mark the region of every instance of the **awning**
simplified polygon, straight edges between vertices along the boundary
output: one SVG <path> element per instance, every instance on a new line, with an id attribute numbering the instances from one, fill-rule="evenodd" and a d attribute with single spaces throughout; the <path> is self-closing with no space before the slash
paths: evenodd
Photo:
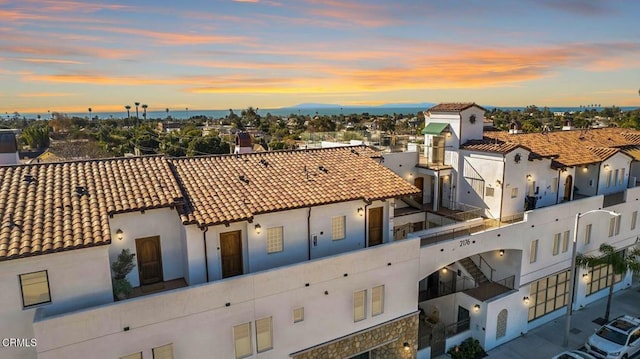
<path id="1" fill-rule="evenodd" d="M 439 135 L 450 125 L 446 123 L 437 123 L 431 122 L 433 123 L 429 123 L 422 131 L 422 134 Z"/>

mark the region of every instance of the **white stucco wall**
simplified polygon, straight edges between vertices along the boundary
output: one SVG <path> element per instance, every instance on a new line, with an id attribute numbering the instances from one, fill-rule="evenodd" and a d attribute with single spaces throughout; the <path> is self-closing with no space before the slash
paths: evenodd
<path id="1" fill-rule="evenodd" d="M 64 312 L 108 303 L 113 301 L 111 281 L 108 258 L 108 245 L 74 250 L 0 262 L 0 282 L 2 286 L 0 293 L 0 338 L 35 338 L 40 341 L 40 337 L 34 334 L 32 323 L 37 308 L 45 308 L 52 313 Z M 33 272 L 47 270 L 51 299 L 51 303 L 34 306 L 24 310 L 19 275 Z M 32 348 L 0 348 L 0 357 L 7 358 L 36 358 L 36 350 Z"/>
<path id="2" fill-rule="evenodd" d="M 600 176 L 598 188 L 598 194 L 607 194 L 621 191 L 627 188 L 631 162 L 632 158 L 622 152 L 618 152 L 600 164 Z M 611 180 L 608 187 L 607 184 L 607 179 L 611 173 Z M 621 172 L 624 168 L 624 177 L 621 178 Z M 615 178 L 617 173 L 619 175 Z"/>
<path id="3" fill-rule="evenodd" d="M 110 220 L 111 235 L 113 239 L 109 249 L 109 262 L 113 263 L 124 248 L 130 249 L 131 253 L 136 253 L 136 238 L 159 236 L 161 249 L 163 280 L 166 281 L 184 277 L 184 259 L 182 226 L 179 216 L 175 210 L 167 208 L 148 210 L 143 213 L 139 212 L 126 213 L 114 215 Z M 134 287 L 139 286 L 140 281 L 136 259 L 134 268 L 127 278 Z M 119 228 L 123 231 L 123 240 L 116 239 L 116 232 Z"/>
<path id="4" fill-rule="evenodd" d="M 459 197 L 459 202 L 485 209 L 485 215 L 490 218 L 498 218 L 500 213 L 502 190 L 504 163 L 502 155 L 493 153 L 481 153 L 465 151 L 460 151 L 463 163 L 465 162 L 474 169 L 477 174 L 484 180 L 484 188 L 482 193 L 478 194 L 472 187 L 469 181 L 463 177 L 460 182 Z M 493 197 L 486 196 L 486 187 L 493 188 L 494 192 Z M 468 175 L 463 172 L 461 177 Z"/>
<path id="5" fill-rule="evenodd" d="M 34 324 L 35 334 L 40 339 L 37 348 L 40 359 L 77 357 L 114 358 L 142 350 L 144 357 L 151 357 L 151 348 L 173 342 L 175 358 L 196 358 L 215 353 L 216 357 L 225 358 L 234 357 L 232 330 L 234 325 L 251 322 L 253 346 L 255 353 L 255 337 L 254 320 L 269 316 L 273 318 L 273 349 L 261 354 L 254 354 L 254 358 L 286 358 L 291 353 L 380 324 L 416 311 L 419 240 L 405 240 L 332 257 L 159 294 L 133 299 L 70 314 L 43 318 Z M 370 288 L 385 284 L 384 314 L 372 318 L 369 306 L 366 320 L 353 323 L 353 292 L 364 289 L 369 290 L 366 303 L 370 303 Z M 292 323 L 292 309 L 303 306 L 305 310 L 305 320 L 299 323 Z"/>
<path id="6" fill-rule="evenodd" d="M 529 151 L 519 148 L 510 152 L 505 155 L 505 173 L 503 186 L 502 213 L 502 217 L 510 216 L 524 211 L 524 203 L 528 187 L 527 178 L 527 174 L 531 174 L 528 161 Z M 513 188 L 517 188 L 517 195 L 513 199 L 511 195 Z M 514 161 L 517 155 L 521 156 L 519 162 Z"/>
<path id="7" fill-rule="evenodd" d="M 575 175 L 575 181 L 574 185 L 578 190 L 576 193 L 580 195 L 587 195 L 592 196 L 597 194 L 599 183 L 598 177 L 599 177 L 601 169 L 601 164 L 592 164 L 590 165 L 580 166 L 576 168 Z"/>

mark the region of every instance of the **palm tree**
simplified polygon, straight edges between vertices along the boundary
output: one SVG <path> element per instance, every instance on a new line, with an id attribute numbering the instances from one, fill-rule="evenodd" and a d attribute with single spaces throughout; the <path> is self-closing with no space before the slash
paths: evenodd
<path id="1" fill-rule="evenodd" d="M 140 104 L 140 102 L 134 102 L 134 103 L 136 110 L 136 124 L 139 124 L 139 116 L 138 107 Z"/>
<path id="2" fill-rule="evenodd" d="M 621 252 L 616 252 L 615 248 L 606 243 L 600 245 L 599 250 L 602 254 L 602 256 L 592 256 L 579 254 L 576 258 L 576 265 L 586 269 L 602 265 L 611 266 L 611 275 L 606 310 L 604 319 L 605 323 L 609 321 L 610 309 L 613 294 L 614 280 L 614 275 L 622 275 L 630 271 L 636 274 L 640 274 L 640 248 L 635 248 L 629 252 L 625 258 Z"/>
<path id="3" fill-rule="evenodd" d="M 92 118 L 92 108 L 90 107 L 88 108 L 89 116 L 89 120 L 93 119 Z"/>
<path id="4" fill-rule="evenodd" d="M 130 119 L 130 111 L 131 107 L 130 105 L 126 105 L 125 108 L 127 111 L 127 119 Z"/>
<path id="5" fill-rule="evenodd" d="M 143 104 L 142 106 L 143 110 L 143 117 L 145 122 L 146 122 L 147 110 L 148 106 L 147 104 Z"/>
<path id="6" fill-rule="evenodd" d="M 165 109 L 167 116 L 167 120 L 169 116 L 169 108 L 167 108 Z"/>
<path id="7" fill-rule="evenodd" d="M 188 120 L 189 118 L 188 110 L 189 110 L 187 106 L 185 109 L 186 112 L 186 116 Z"/>

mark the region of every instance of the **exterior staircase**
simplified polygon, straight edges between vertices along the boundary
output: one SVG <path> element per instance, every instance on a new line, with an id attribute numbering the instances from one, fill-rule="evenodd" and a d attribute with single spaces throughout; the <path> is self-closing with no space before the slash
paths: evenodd
<path id="1" fill-rule="evenodd" d="M 459 262 L 465 269 L 473 278 L 476 282 L 477 286 L 484 284 L 489 282 L 489 280 L 486 276 L 474 262 L 469 258 L 465 258 L 459 261 Z"/>

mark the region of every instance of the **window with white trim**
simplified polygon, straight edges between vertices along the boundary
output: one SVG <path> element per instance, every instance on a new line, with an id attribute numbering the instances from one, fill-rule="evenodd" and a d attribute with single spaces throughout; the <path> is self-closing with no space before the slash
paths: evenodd
<path id="1" fill-rule="evenodd" d="M 567 252 L 568 248 L 570 231 L 566 231 L 563 233 L 562 252 L 563 253 Z"/>
<path id="2" fill-rule="evenodd" d="M 537 261 L 538 241 L 537 239 L 531 241 L 530 250 L 530 263 L 533 263 Z"/>
<path id="3" fill-rule="evenodd" d="M 295 308 L 293 311 L 293 322 L 296 323 L 304 321 L 304 307 L 298 307 L 300 308 Z"/>
<path id="4" fill-rule="evenodd" d="M 529 306 L 529 313 L 528 318 L 529 322 L 544 315 L 566 306 L 568 301 L 569 279 L 569 272 L 565 271 L 530 283 Z"/>
<path id="5" fill-rule="evenodd" d="M 345 235 L 346 229 L 346 217 L 344 216 L 340 216 L 338 217 L 333 217 L 332 220 L 332 240 L 340 240 L 345 238 L 347 236 Z"/>
<path id="6" fill-rule="evenodd" d="M 587 283 L 586 294 L 587 296 L 593 294 L 610 286 L 613 272 L 613 267 L 610 265 L 603 264 L 598 266 L 590 268 L 589 273 L 589 282 Z M 622 280 L 623 276 L 622 274 L 613 274 L 613 283 L 618 283 Z M 624 256 L 624 252 L 619 252 L 619 255 Z"/>
<path id="7" fill-rule="evenodd" d="M 618 181 L 620 185 L 622 185 L 624 184 L 625 172 L 625 168 L 621 168 L 620 171 L 619 181 Z"/>
<path id="8" fill-rule="evenodd" d="M 142 352 L 137 352 L 139 353 L 135 353 L 127 355 L 120 357 L 120 359 L 142 359 Z"/>
<path id="9" fill-rule="evenodd" d="M 253 351 L 251 337 L 251 322 L 248 323 L 244 323 L 233 327 L 233 331 L 235 351 L 235 358 L 240 359 L 248 357 L 252 355 Z"/>
<path id="10" fill-rule="evenodd" d="M 384 292 L 385 286 L 381 285 L 372 288 L 371 311 L 372 316 L 376 316 L 382 314 L 384 311 Z"/>
<path id="11" fill-rule="evenodd" d="M 554 233 L 553 252 L 553 256 L 558 255 L 560 250 L 561 240 L 561 233 L 556 233 L 555 235 Z"/>
<path id="12" fill-rule="evenodd" d="M 173 348 L 172 344 L 167 344 L 162 346 L 158 347 L 152 349 L 153 359 L 173 359 Z"/>
<path id="13" fill-rule="evenodd" d="M 618 185 L 619 169 L 615 169 L 613 177 L 613 186 L 617 186 Z"/>
<path id="14" fill-rule="evenodd" d="M 256 338 L 257 352 L 259 353 L 267 351 L 273 348 L 272 327 L 272 317 L 267 317 L 255 321 L 256 330 Z"/>
<path id="15" fill-rule="evenodd" d="M 615 231 L 616 217 L 611 217 L 610 219 L 609 230 L 608 237 L 613 237 Z"/>
<path id="16" fill-rule="evenodd" d="M 588 224 L 585 226 L 584 241 L 585 245 L 586 245 L 590 244 L 592 227 L 592 224 Z"/>
<path id="17" fill-rule="evenodd" d="M 518 194 L 518 189 L 519 188 L 515 187 L 511 189 L 511 198 L 517 198 Z"/>
<path id="18" fill-rule="evenodd" d="M 267 253 L 275 253 L 283 251 L 283 227 L 281 226 L 279 227 L 267 228 Z"/>
<path id="19" fill-rule="evenodd" d="M 366 304 L 367 290 L 363 290 L 353 293 L 353 304 L 354 322 L 357 322 L 366 319 Z"/>
<path id="20" fill-rule="evenodd" d="M 495 189 L 492 187 L 486 187 L 485 192 L 485 197 L 494 197 L 494 195 Z"/>
<path id="21" fill-rule="evenodd" d="M 24 308 L 37 305 L 51 302 L 51 298 L 47 270 L 33 272 L 19 275 L 19 281 L 21 286 L 23 305 Z"/>
<path id="22" fill-rule="evenodd" d="M 609 188 L 611 185 L 612 175 L 611 171 L 608 171 L 607 174 L 605 185 L 606 188 Z"/>
<path id="23" fill-rule="evenodd" d="M 637 219 L 638 211 L 634 211 L 632 214 L 631 223 L 631 230 L 635 230 L 636 228 Z"/>

